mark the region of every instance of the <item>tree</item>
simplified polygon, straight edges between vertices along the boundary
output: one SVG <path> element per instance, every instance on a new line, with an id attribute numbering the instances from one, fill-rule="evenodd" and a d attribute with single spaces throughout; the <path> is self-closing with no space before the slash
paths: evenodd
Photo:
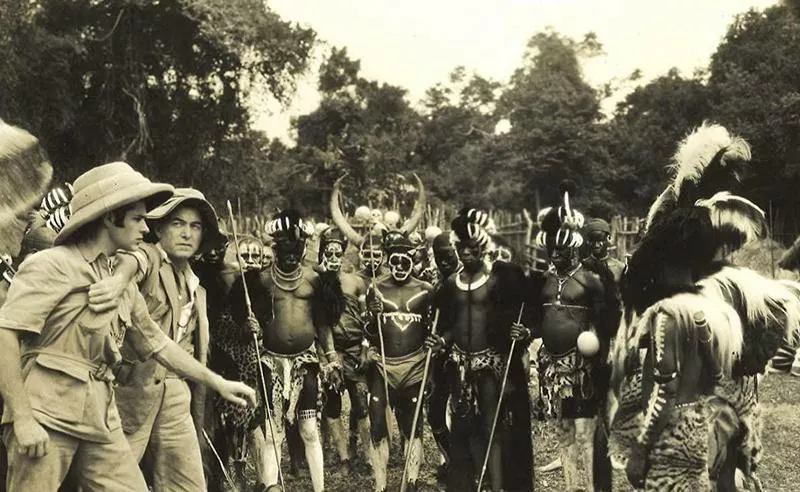
<path id="1" fill-rule="evenodd" d="M 711 110 L 707 87 L 697 78 L 685 79 L 673 68 L 668 73 L 633 91 L 618 105 L 613 119 L 607 124 L 609 152 L 612 160 L 605 186 L 613 195 L 613 200 L 622 205 L 626 214 L 644 215 L 656 196 L 662 191 L 670 177 L 667 168 L 680 140 L 694 128 L 710 116 Z"/>
<path id="2" fill-rule="evenodd" d="M 610 166 L 600 125 L 601 115 L 598 93 L 583 79 L 579 60 L 601 54 L 601 47 L 594 34 L 588 34 L 582 41 L 576 41 L 549 30 L 533 36 L 529 42 L 523 64 L 512 76 L 510 86 L 501 96 L 497 111 L 507 116 L 511 123 L 511 129 L 508 135 L 515 159 L 506 162 L 505 173 L 516 177 L 521 186 L 519 200 L 530 207 L 538 203 L 546 205 L 558 201 L 557 185 L 563 178 L 571 178 L 577 181 L 581 191 L 577 203 L 591 213 L 606 213 L 612 206 L 604 196 L 601 174 Z"/>
<path id="3" fill-rule="evenodd" d="M 209 191 L 219 182 L 205 177 L 218 177 L 221 165 L 229 175 L 245 174 L 253 163 L 220 160 L 220 149 L 231 141 L 251 139 L 247 101 L 251 90 L 262 85 L 271 96 L 283 100 L 292 92 L 294 78 L 305 70 L 316 37 L 314 32 L 283 21 L 259 0 L 163 0 L 156 2 L 141 0 L 82 0 L 71 2 L 55 0 L 8 0 L 15 13 L 14 20 L 3 14 L 0 38 L 6 53 L 14 53 L 16 58 L 0 66 L 0 80 L 10 82 L 3 101 L 12 100 L 4 117 L 38 134 L 50 152 L 58 175 L 69 180 L 93 165 L 123 158 L 151 177 L 180 185 L 191 184 Z"/>
<path id="4" fill-rule="evenodd" d="M 317 184 L 308 190 L 312 195 L 306 204 L 317 204 L 311 209 L 318 213 L 327 208 L 327 198 L 333 181 L 346 172 L 351 175 L 347 183 L 348 198 L 353 200 L 352 205 L 371 203 L 375 206 L 392 207 L 396 206 L 409 207 L 414 203 L 405 203 L 407 197 L 414 196 L 403 191 L 406 175 L 417 168 L 418 159 L 415 153 L 420 118 L 406 99 L 406 89 L 362 78 L 359 74 L 360 63 L 349 58 L 345 49 L 334 48 L 321 66 L 318 86 L 323 96 L 319 107 L 310 113 L 297 118 L 294 123 L 297 133 L 297 152 L 312 169 L 309 181 Z"/>
<path id="5" fill-rule="evenodd" d="M 752 174 L 745 183 L 747 194 L 765 208 L 773 204 L 781 211 L 785 219 L 778 228 L 787 227 L 791 233 L 797 232 L 800 219 L 797 214 L 797 189 L 800 184 L 800 87 L 798 83 L 800 77 L 800 23 L 793 10 L 785 6 L 775 6 L 760 12 L 752 10 L 737 17 L 712 58 L 708 86 L 712 104 L 713 118 L 748 140 L 753 148 Z"/>

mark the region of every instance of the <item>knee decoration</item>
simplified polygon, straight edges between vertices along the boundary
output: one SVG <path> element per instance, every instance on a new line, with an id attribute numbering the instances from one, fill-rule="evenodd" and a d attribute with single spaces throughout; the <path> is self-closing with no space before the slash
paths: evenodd
<path id="1" fill-rule="evenodd" d="M 303 421 L 314 420 L 317 418 L 317 414 L 316 410 L 312 409 L 308 409 L 310 410 L 300 410 L 298 413 L 298 419 L 301 423 Z"/>

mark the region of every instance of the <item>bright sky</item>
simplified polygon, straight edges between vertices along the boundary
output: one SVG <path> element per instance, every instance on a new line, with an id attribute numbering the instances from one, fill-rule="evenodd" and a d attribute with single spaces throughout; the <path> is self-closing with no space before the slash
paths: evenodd
<path id="1" fill-rule="evenodd" d="M 622 79 L 638 68 L 643 72 L 643 82 L 663 74 L 674 66 L 688 76 L 696 69 L 705 67 L 735 15 L 751 8 L 761 9 L 776 4 L 776 0 L 350 0 L 269 0 L 270 7 L 285 19 L 312 27 L 326 44 L 318 50 L 321 57 L 332 46 L 346 47 L 351 58 L 360 59 L 363 77 L 405 87 L 410 101 L 415 105 L 422 99 L 427 88 L 445 80 L 452 69 L 461 65 L 484 76 L 505 82 L 520 65 L 527 39 L 551 25 L 557 32 L 579 39 L 587 32 L 595 31 L 607 54 L 587 62 L 584 68 L 587 79 L 597 87 L 613 79 Z M 256 126 L 274 137 L 289 139 L 289 118 L 315 109 L 319 101 L 315 87 L 317 74 L 312 72 L 299 83 L 298 91 L 288 108 L 272 107 L 257 108 Z"/>

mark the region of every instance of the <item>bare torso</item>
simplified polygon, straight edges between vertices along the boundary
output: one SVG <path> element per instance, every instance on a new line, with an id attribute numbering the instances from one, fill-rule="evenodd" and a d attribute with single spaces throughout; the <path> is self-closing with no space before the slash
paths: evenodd
<path id="1" fill-rule="evenodd" d="M 354 345 L 360 343 L 363 337 L 363 330 L 362 326 L 363 320 L 361 314 L 365 308 L 364 299 L 366 292 L 366 286 L 365 282 L 361 276 L 353 274 L 340 273 L 339 277 L 346 304 L 346 307 L 338 323 L 332 329 L 334 344 L 337 349 L 343 349 Z"/>
<path id="2" fill-rule="evenodd" d="M 383 297 L 384 310 L 380 317 L 383 332 L 386 357 L 398 357 L 412 353 L 420 348 L 423 344 L 428 332 L 426 321 L 432 300 L 432 287 L 428 284 L 411 277 L 406 284 L 397 284 L 388 276 L 382 280 L 377 286 L 378 291 Z"/>
<path id="3" fill-rule="evenodd" d="M 303 351 L 312 345 L 317 335 L 312 316 L 312 299 L 316 285 L 317 275 L 312 269 L 303 266 L 303 277 L 300 281 L 287 284 L 280 280 L 276 282 L 273 278 L 269 270 L 262 273 L 261 279 L 272 293 L 273 317 L 264 333 L 264 345 L 267 350 L 280 354 L 295 354 Z"/>
<path id="4" fill-rule="evenodd" d="M 489 293 L 495 281 L 489 272 L 483 271 L 475 276 L 470 277 L 464 272 L 458 273 L 455 279 L 456 285 L 454 297 L 454 313 L 453 322 L 454 344 L 459 348 L 468 352 L 477 352 L 490 347 L 488 324 L 489 300 Z"/>
<path id="5" fill-rule="evenodd" d="M 546 272 L 542 290 L 543 316 L 541 330 L 542 341 L 546 349 L 553 355 L 563 355 L 575 348 L 577 344 L 577 338 L 582 332 L 591 328 L 591 300 L 589 288 L 598 281 L 596 275 L 579 267 L 570 274 L 558 275 L 553 270 Z"/>

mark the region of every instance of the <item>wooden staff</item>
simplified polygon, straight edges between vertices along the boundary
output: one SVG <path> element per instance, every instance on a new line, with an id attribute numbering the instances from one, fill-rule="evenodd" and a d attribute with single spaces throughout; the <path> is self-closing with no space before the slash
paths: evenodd
<path id="1" fill-rule="evenodd" d="M 256 332 L 252 332 L 253 339 L 259 372 L 259 380 L 264 401 L 263 401 L 273 445 L 281 490 L 285 490 L 283 477 L 280 465 L 280 458 L 278 450 L 278 444 L 275 439 L 275 435 L 272 414 L 270 409 L 266 382 L 261 362 L 259 342 Z M 232 226 L 232 230 L 237 258 L 240 267 L 241 279 L 243 284 L 245 300 L 248 313 L 248 319 L 254 318 L 251 301 L 245 277 L 244 266 L 241 262 L 241 257 L 238 244 L 239 244 L 236 229 L 236 223 L 231 203 L 228 199 L 227 205 Z"/>
<path id="2" fill-rule="evenodd" d="M 405 461 L 400 489 L 401 492 L 405 492 L 407 483 L 406 482 L 408 467 L 410 462 L 411 448 L 421 411 L 425 387 L 429 372 L 432 355 L 432 349 L 428 347 L 427 351 L 422 379 L 415 410 L 413 417 L 411 430 L 405 452 Z M 435 335 L 440 312 L 437 308 L 435 312 L 432 324 L 431 333 Z"/>
<path id="3" fill-rule="evenodd" d="M 378 335 L 381 354 L 381 361 L 383 369 L 383 375 L 386 403 L 385 416 L 387 431 L 387 442 L 391 447 L 391 420 L 390 416 L 391 412 L 389 400 L 387 367 L 386 366 L 385 348 L 382 323 L 380 313 L 378 313 L 376 317 Z M 374 263 L 371 263 L 372 276 L 371 283 L 373 295 L 377 296 L 377 293 L 375 277 L 376 273 Z M 370 250 L 373 251 L 373 243 L 371 229 L 366 232 L 369 236 Z"/>
<path id="4" fill-rule="evenodd" d="M 516 339 L 512 339 L 512 341 L 507 362 L 505 367 L 499 396 L 495 414 L 493 420 L 486 451 L 482 467 L 477 490 L 480 491 L 485 474 L 491 449 L 491 445 L 495 431 L 503 398 L 507 380 L 508 374 L 516 343 Z M 516 324 L 519 324 L 521 321 L 525 303 L 522 301 Z"/>
<path id="5" fill-rule="evenodd" d="M 202 432 L 204 438 L 217 460 L 220 466 L 224 476 L 231 487 L 235 492 L 239 492 L 236 486 L 227 470 L 225 465 L 218 452 L 214 446 L 205 429 L 203 429 Z"/>

